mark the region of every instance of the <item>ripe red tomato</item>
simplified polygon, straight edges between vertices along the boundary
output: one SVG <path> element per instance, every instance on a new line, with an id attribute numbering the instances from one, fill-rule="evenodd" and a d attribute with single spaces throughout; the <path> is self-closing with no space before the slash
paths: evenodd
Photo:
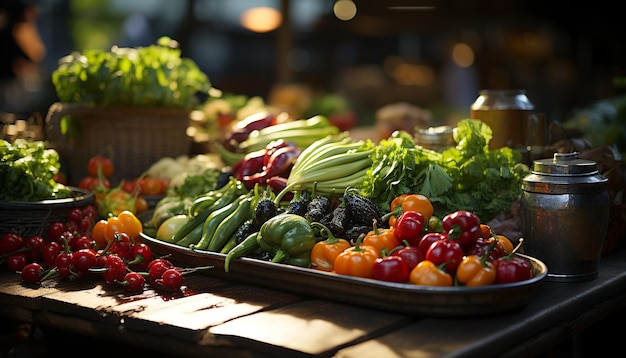
<path id="1" fill-rule="evenodd" d="M 104 177 L 109 178 L 111 177 L 114 171 L 114 166 L 112 160 L 109 158 L 101 156 L 95 156 L 90 158 L 89 162 L 87 167 L 89 176 L 98 177 L 98 169 L 100 168 Z"/>
<path id="2" fill-rule="evenodd" d="M 121 189 L 129 193 L 134 194 L 140 190 L 140 187 L 136 179 L 132 180 L 123 180 L 121 184 Z"/>
<path id="3" fill-rule="evenodd" d="M 138 196 L 135 200 L 135 210 L 136 214 L 139 214 L 144 212 L 148 210 L 149 208 L 149 204 L 146 199 L 142 196 Z"/>
<path id="4" fill-rule="evenodd" d="M 91 176 L 87 176 L 82 179 L 79 183 L 79 188 L 86 190 L 93 191 L 101 185 L 106 189 L 110 189 L 111 186 L 109 181 L 107 178 L 103 178 L 101 182 L 98 177 Z"/>
<path id="5" fill-rule="evenodd" d="M 139 180 L 139 184 L 142 195 L 147 196 L 152 196 L 159 195 L 163 194 L 165 190 L 163 184 L 162 180 L 155 178 L 145 177 Z"/>

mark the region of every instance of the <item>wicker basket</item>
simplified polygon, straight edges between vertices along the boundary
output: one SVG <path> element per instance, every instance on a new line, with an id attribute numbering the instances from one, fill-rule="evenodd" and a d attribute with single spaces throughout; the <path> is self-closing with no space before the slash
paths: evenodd
<path id="1" fill-rule="evenodd" d="M 115 166 L 115 171 L 110 181 L 115 185 L 123 179 L 130 180 L 138 177 L 156 161 L 167 156 L 173 157 L 190 154 L 193 139 L 186 134 L 190 123 L 190 110 L 174 108 L 108 107 L 97 107 L 78 104 L 55 103 L 49 108 L 46 120 L 46 135 L 51 147 L 56 149 L 69 167 L 68 173 L 68 182 L 72 185 L 78 185 L 81 179 L 87 175 L 87 166 L 89 158 L 95 155 L 105 155 L 111 157 Z M 61 133 L 61 120 L 65 117 L 69 118 L 77 132 L 69 136 Z"/>
<path id="2" fill-rule="evenodd" d="M 33 235 L 40 234 L 47 235 L 50 224 L 59 221 L 64 223 L 67 222 L 69 213 L 72 209 L 77 207 L 82 209 L 88 205 L 94 204 L 95 198 L 93 193 L 74 187 L 70 187 L 74 195 L 72 198 L 56 199 L 46 200 L 34 202 L 0 201 L 0 237 L 5 234 L 11 232 L 15 232 L 20 234 L 25 238 Z"/>

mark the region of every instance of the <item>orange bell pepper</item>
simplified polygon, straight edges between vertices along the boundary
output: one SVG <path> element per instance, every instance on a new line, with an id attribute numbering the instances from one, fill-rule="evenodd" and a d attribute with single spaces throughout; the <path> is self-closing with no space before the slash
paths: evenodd
<path id="1" fill-rule="evenodd" d="M 386 253 L 390 252 L 395 248 L 399 246 L 404 246 L 400 241 L 394 234 L 394 228 L 378 228 L 378 227 L 375 221 L 373 225 L 373 230 L 368 232 L 363 240 L 363 245 L 372 246 L 376 248 L 380 254 L 384 249 Z"/>
<path id="2" fill-rule="evenodd" d="M 411 271 L 409 278 L 409 282 L 419 285 L 430 286 L 452 286 L 453 282 L 452 276 L 429 260 L 423 260 Z"/>
<path id="3" fill-rule="evenodd" d="M 316 242 L 311 251 L 311 268 L 330 272 L 334 270 L 335 261 L 338 255 L 352 246 L 346 239 L 335 237 L 330 230 L 323 225 L 317 222 L 311 222 L 312 226 L 320 227 L 320 230 L 328 236 L 325 240 Z"/>
<path id="4" fill-rule="evenodd" d="M 488 255 L 483 256 L 473 255 L 468 255 L 463 258 L 457 269 L 456 276 L 457 280 L 462 284 L 469 287 L 488 285 L 493 284 L 496 278 L 496 270 L 492 263 L 487 260 Z"/>
<path id="5" fill-rule="evenodd" d="M 365 235 L 361 235 L 358 239 L 355 245 L 345 250 L 337 256 L 334 265 L 334 273 L 352 276 L 368 278 L 373 278 L 373 267 L 376 260 L 379 256 L 379 254 L 376 248 L 372 246 L 363 245 L 362 241 Z"/>
<path id="6" fill-rule="evenodd" d="M 404 211 L 408 211 L 410 210 L 418 212 L 423 215 L 426 221 L 434 214 L 434 208 L 429 198 L 421 194 L 413 193 L 415 194 L 402 194 L 393 199 L 390 205 L 390 215 L 388 218 L 388 223 L 390 226 L 394 226 L 398 216 Z"/>

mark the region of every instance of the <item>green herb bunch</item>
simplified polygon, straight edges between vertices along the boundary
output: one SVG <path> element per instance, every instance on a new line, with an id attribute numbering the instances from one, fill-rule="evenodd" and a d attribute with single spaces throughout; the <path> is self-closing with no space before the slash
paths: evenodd
<path id="1" fill-rule="evenodd" d="M 0 189 L 0 201 L 37 201 L 49 199 L 71 198 L 72 191 L 66 186 L 55 181 L 54 177 L 60 170 L 60 163 L 59 154 L 53 149 L 47 149 L 44 141 L 30 141 L 26 139 L 17 139 L 12 143 L 5 140 L 0 141 Z"/>
<path id="2" fill-rule="evenodd" d="M 389 211 L 389 205 L 396 196 L 407 193 L 419 193 L 429 197 L 435 209 L 435 215 L 440 217 L 457 210 L 468 210 L 477 214 L 486 223 L 501 212 L 506 212 L 521 193 L 521 185 L 524 177 L 530 173 L 528 167 L 521 162 L 521 153 L 507 147 L 494 150 L 488 150 L 488 144 L 492 137 L 491 127 L 478 120 L 472 119 L 464 119 L 459 122 L 453 134 L 457 145 L 441 153 L 416 145 L 411 135 L 403 131 L 394 132 L 390 137 L 381 141 L 373 155 L 373 167 L 368 171 L 361 187 L 362 194 L 368 197 L 377 199 L 383 211 Z"/>
<path id="3" fill-rule="evenodd" d="M 86 50 L 82 52 L 76 51 L 60 59 L 58 67 L 52 72 L 52 82 L 59 100 L 68 103 L 82 103 L 94 105 L 126 105 L 150 107 L 170 107 L 192 109 L 198 104 L 197 93 L 208 93 L 212 85 L 207 75 L 201 71 L 194 61 L 188 58 L 182 58 L 178 43 L 168 37 L 161 37 L 154 46 L 131 48 L 112 47 L 110 51 L 100 50 Z"/>

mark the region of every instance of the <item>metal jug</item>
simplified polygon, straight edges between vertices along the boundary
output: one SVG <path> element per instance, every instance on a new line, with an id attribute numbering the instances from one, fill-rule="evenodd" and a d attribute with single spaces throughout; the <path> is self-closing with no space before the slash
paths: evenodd
<path id="1" fill-rule="evenodd" d="M 555 153 L 553 158 L 534 161 L 532 171 L 523 181 L 520 205 L 520 221 L 522 233 L 524 238 L 523 251 L 527 254 L 543 261 L 548 267 L 548 274 L 546 280 L 564 282 L 589 281 L 597 278 L 599 261 L 608 226 L 610 199 L 607 190 L 608 179 L 599 174 L 596 162 L 577 158 L 579 153 Z"/>

